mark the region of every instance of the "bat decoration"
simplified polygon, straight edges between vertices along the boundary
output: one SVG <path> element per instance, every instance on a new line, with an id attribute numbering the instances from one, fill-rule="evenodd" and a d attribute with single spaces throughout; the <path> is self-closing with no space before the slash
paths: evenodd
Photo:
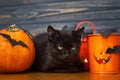
<path id="1" fill-rule="evenodd" d="M 27 47 L 28 49 L 28 47 L 25 43 L 21 41 L 17 41 L 13 39 L 12 40 L 10 36 L 6 34 L 0 33 L 0 35 L 4 37 L 5 38 L 7 38 L 9 42 L 10 42 L 12 46 L 20 45 L 24 47 Z"/>
<path id="2" fill-rule="evenodd" d="M 109 47 L 106 51 L 107 54 L 115 54 L 120 52 L 120 46 L 115 46 L 112 48 Z"/>
<path id="3" fill-rule="evenodd" d="M 98 59 L 97 58 L 95 55 L 94 58 L 98 64 L 105 64 L 109 62 L 111 58 L 112 57 Z"/>

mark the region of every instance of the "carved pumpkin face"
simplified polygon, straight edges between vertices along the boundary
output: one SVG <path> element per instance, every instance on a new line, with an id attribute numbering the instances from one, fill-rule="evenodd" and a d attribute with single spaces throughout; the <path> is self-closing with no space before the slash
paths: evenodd
<path id="1" fill-rule="evenodd" d="M 99 56 L 96 57 L 94 54 L 94 57 L 95 61 L 99 64 L 105 64 L 109 62 L 111 58 L 111 55 L 110 54 L 106 54 L 103 52 L 101 52 Z"/>
<path id="2" fill-rule="evenodd" d="M 34 60 L 35 56 L 35 51 L 33 42 L 29 35 L 23 30 L 16 27 L 18 26 L 15 25 L 10 26 L 8 29 L 4 29 L 0 30 L 0 43 L 1 41 L 0 46 L 0 72 L 2 73 L 6 73 L 10 72 L 8 73 L 15 72 L 21 72 L 27 70 L 32 64 Z"/>
<path id="3" fill-rule="evenodd" d="M 120 62 L 119 60 L 120 56 L 120 34 L 110 34 L 106 37 L 101 36 L 103 35 L 97 34 L 92 34 L 94 35 L 89 35 L 88 38 L 88 47 L 89 51 L 90 63 L 90 72 L 95 73 L 119 73 L 120 71 L 120 64 L 119 66 Z"/>
<path id="4" fill-rule="evenodd" d="M 120 45 L 119 47 L 117 44 L 111 48 L 109 46 L 104 54 L 104 52 L 100 52 L 99 59 L 94 55 L 94 57 L 97 63 L 98 61 L 98 64 L 105 64 L 110 61 L 111 57 L 111 54 L 116 54 L 120 53 Z"/>

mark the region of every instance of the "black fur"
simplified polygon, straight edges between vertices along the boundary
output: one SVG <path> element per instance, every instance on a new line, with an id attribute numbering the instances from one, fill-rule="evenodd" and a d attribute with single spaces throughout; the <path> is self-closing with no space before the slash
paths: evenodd
<path id="1" fill-rule="evenodd" d="M 77 31 L 68 31 L 64 30 L 58 31 L 60 30 L 55 30 L 53 27 L 49 26 L 47 30 L 47 33 L 37 35 L 37 36 L 33 38 L 35 44 L 36 52 L 36 58 L 34 63 L 31 69 L 33 69 L 37 71 L 50 72 L 79 72 L 84 70 L 84 66 L 82 61 L 81 60 L 79 56 L 80 42 L 81 36 L 83 32 L 84 28 L 80 29 Z"/>

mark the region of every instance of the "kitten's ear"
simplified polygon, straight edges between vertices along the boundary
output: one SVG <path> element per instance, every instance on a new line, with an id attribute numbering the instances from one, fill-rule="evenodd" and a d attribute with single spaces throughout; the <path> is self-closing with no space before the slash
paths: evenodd
<path id="1" fill-rule="evenodd" d="M 59 31 L 54 29 L 52 26 L 48 26 L 47 33 L 48 33 L 48 37 L 51 38 L 58 38 L 60 34 L 59 35 Z"/>
<path id="2" fill-rule="evenodd" d="M 83 27 L 76 31 L 78 36 L 81 36 L 83 34 L 85 27 L 83 25 Z"/>
<path id="3" fill-rule="evenodd" d="M 51 35 L 55 34 L 55 29 L 51 26 L 49 25 L 47 29 L 48 35 L 49 36 L 53 36 Z"/>
<path id="4" fill-rule="evenodd" d="M 76 40 L 80 40 L 85 28 L 84 25 L 83 27 L 76 31 L 73 31 L 73 36 Z"/>

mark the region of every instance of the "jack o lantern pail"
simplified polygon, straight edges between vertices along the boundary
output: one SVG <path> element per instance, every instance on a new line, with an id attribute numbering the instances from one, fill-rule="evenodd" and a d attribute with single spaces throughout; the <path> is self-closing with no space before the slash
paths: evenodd
<path id="1" fill-rule="evenodd" d="M 116 33 L 112 33 L 110 34 L 106 37 L 104 37 L 100 34 L 93 34 L 87 35 L 88 47 L 89 54 L 90 66 L 90 72 L 93 73 L 120 73 L 120 34 Z"/>
<path id="2" fill-rule="evenodd" d="M 85 67 L 85 70 L 89 70 L 89 56 L 88 47 L 87 43 L 88 45 L 86 36 L 83 37 L 85 38 L 80 40 L 81 44 L 80 51 L 79 50 L 79 55 L 83 62 Z M 96 34 L 96 28 L 94 24 L 90 21 L 80 21 L 82 22 L 78 23 L 75 29 L 76 30 L 80 29 L 78 28 L 80 27 L 85 24 L 86 24 L 90 25 L 93 29 L 93 33 Z"/>

